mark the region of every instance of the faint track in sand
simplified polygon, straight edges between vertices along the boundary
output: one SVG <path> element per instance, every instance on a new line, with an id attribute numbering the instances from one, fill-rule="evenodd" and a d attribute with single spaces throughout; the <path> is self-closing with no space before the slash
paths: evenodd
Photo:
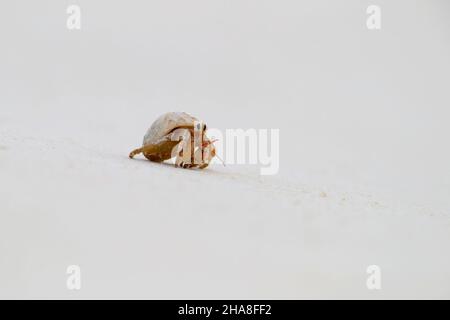
<path id="1" fill-rule="evenodd" d="M 266 197 L 272 197 L 276 201 L 282 201 L 293 208 L 306 209 L 311 209 L 316 212 L 329 213 L 343 209 L 356 216 L 366 213 L 386 215 L 406 215 L 414 212 L 422 216 L 450 218 L 450 212 L 443 210 L 438 210 L 422 204 L 400 204 L 380 198 L 366 192 L 340 190 L 334 187 L 326 186 L 315 186 L 288 181 L 282 177 L 272 176 L 261 176 L 256 172 L 247 172 L 238 166 L 228 166 L 224 169 L 218 164 L 203 171 L 197 170 L 183 170 L 175 167 L 170 163 L 156 164 L 142 158 L 129 160 L 125 149 L 122 153 L 81 144 L 70 138 L 62 139 L 54 139 L 22 135 L 16 132 L 12 133 L 5 130 L 0 130 L 0 151 L 9 153 L 19 149 L 21 156 L 28 156 L 45 158 L 55 156 L 68 163 L 68 167 L 79 166 L 105 168 L 111 167 L 130 172 L 140 172 L 150 179 L 157 169 L 159 175 L 164 175 L 164 171 L 181 179 L 190 179 L 194 185 L 202 183 L 204 179 L 214 179 L 218 183 L 230 183 L 251 188 Z"/>

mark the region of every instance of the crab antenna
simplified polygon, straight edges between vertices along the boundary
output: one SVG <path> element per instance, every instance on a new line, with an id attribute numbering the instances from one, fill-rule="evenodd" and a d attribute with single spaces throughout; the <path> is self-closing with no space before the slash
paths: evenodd
<path id="1" fill-rule="evenodd" d="M 208 141 L 203 143 L 202 147 L 205 147 L 218 141 L 220 139 L 213 139 L 212 141 Z M 216 154 L 214 155 L 220 160 L 224 167 L 226 167 L 226 165 L 222 158 L 220 157 Z"/>
<path id="2" fill-rule="evenodd" d="M 221 160 L 221 157 L 220 157 L 216 154 L 215 156 L 221 161 L 224 167 L 226 167 L 225 163 L 222 158 Z"/>
<path id="3" fill-rule="evenodd" d="M 213 139 L 215 140 L 203 142 L 202 147 L 205 147 L 218 141 L 218 139 Z"/>

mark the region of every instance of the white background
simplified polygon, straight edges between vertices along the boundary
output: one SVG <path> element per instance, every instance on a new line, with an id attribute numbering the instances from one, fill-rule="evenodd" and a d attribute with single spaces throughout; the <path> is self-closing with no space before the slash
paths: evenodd
<path id="1" fill-rule="evenodd" d="M 450 3 L 445 0 L 386 1 L 278 0 L 194 0 L 108 1 L 104 0 L 2 1 L 0 16 L 0 298 L 431 298 L 450 298 L 450 154 L 449 147 Z M 126 158 L 130 150 L 140 145 L 143 135 L 156 117 L 168 111 L 185 111 L 204 120 L 211 128 L 280 128 L 280 174 L 261 178 L 258 166 L 213 166 L 200 172 Z M 73 264 L 82 267 L 82 290 L 70 292 L 66 287 L 66 267 Z M 366 8 L 375 3 L 382 9 L 382 29 L 376 32 L 366 29 Z M 367 265 L 378 264 L 382 271 L 382 291 L 369 291 L 366 286 Z M 81 6 L 82 30 L 68 31 L 66 9 L 71 3 Z"/>

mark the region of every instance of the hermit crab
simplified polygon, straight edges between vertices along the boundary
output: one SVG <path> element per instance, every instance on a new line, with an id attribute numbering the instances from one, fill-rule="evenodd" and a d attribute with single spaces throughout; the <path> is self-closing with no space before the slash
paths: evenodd
<path id="1" fill-rule="evenodd" d="M 143 146 L 131 152 L 128 157 L 132 158 L 141 153 L 149 160 L 155 162 L 162 162 L 170 159 L 175 158 L 175 166 L 185 168 L 198 168 L 202 169 L 207 167 L 216 155 L 216 151 L 212 141 L 206 135 L 207 128 L 205 124 L 194 117 L 184 112 L 170 112 L 158 117 L 148 130 L 143 140 Z"/>

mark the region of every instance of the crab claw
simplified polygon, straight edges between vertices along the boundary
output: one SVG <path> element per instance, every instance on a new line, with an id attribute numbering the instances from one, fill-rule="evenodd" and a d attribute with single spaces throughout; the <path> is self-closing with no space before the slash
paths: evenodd
<path id="1" fill-rule="evenodd" d="M 212 144 L 218 141 L 218 139 L 215 139 L 211 141 L 205 141 L 202 143 L 202 147 L 204 148 L 210 145 L 211 144 Z"/>

